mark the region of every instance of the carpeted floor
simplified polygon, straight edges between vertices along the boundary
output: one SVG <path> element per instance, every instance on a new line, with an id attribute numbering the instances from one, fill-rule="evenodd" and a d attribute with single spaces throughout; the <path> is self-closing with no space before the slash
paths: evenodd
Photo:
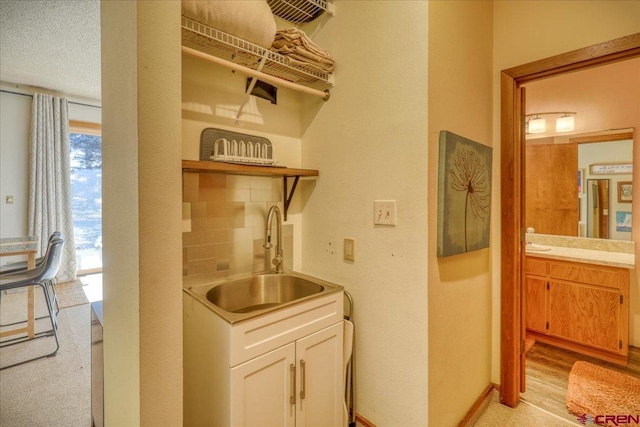
<path id="1" fill-rule="evenodd" d="M 21 289 L 8 291 L 0 295 L 0 326 L 5 324 L 26 319 L 27 295 L 26 287 Z M 71 307 L 89 302 L 84 291 L 82 282 L 79 279 L 71 282 L 60 283 L 56 285 L 56 293 L 59 307 Z M 46 304 L 40 287 L 36 287 L 34 296 L 35 316 L 39 317 L 47 314 Z"/>
<path id="2" fill-rule="evenodd" d="M 78 278 L 76 281 L 72 282 L 61 283 L 56 285 L 56 291 L 58 302 L 60 307 L 70 307 L 82 304 L 85 304 L 89 302 L 85 292 L 83 289 L 83 282 Z"/>
<path id="3" fill-rule="evenodd" d="M 58 287 L 58 296 L 61 307 L 58 316 L 58 331 L 60 342 L 60 349 L 55 356 L 0 370 L 0 426 L 15 427 L 87 426 L 91 425 L 90 404 L 90 308 L 79 282 Z M 18 360 L 26 354 L 45 354 L 55 348 L 54 337 L 45 337 L 9 347 L 0 348 L 0 365 L 8 365 L 13 360 Z M 0 305 L 0 320 L 3 325 L 25 305 L 21 298 L 26 299 L 26 293 L 4 294 Z M 36 294 L 36 315 L 45 313 L 43 298 L 39 290 Z M 36 322 L 36 331 L 49 327 L 47 318 Z"/>
<path id="4" fill-rule="evenodd" d="M 515 408 L 510 408 L 499 403 L 499 392 L 495 389 L 491 395 L 490 401 L 485 409 L 473 425 L 475 427 L 538 427 L 542 426 L 547 427 L 560 427 L 575 426 L 580 424 L 571 422 L 525 402 L 523 401 Z"/>

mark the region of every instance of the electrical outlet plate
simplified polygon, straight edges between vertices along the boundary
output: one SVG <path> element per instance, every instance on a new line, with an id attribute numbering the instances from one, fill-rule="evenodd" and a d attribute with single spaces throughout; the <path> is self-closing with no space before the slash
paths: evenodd
<path id="1" fill-rule="evenodd" d="M 396 200 L 374 200 L 374 225 L 385 225 L 394 226 L 397 224 L 396 219 Z"/>
<path id="2" fill-rule="evenodd" d="M 355 240 L 350 238 L 346 238 L 344 239 L 343 250 L 343 256 L 344 260 L 349 261 L 355 261 Z"/>

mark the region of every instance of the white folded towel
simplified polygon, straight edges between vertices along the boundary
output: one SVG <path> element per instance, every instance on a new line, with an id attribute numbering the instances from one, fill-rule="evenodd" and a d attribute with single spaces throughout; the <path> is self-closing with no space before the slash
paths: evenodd
<path id="1" fill-rule="evenodd" d="M 302 31 L 296 28 L 288 28 L 276 32 L 275 38 L 271 50 L 283 55 L 290 59 L 295 65 L 308 66 L 325 73 L 332 73 L 335 67 L 335 62 L 329 53 L 325 50 L 319 47 Z"/>

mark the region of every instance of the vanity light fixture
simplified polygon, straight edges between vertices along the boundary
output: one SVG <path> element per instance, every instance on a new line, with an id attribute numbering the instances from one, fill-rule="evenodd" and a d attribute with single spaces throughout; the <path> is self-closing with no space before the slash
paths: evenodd
<path id="1" fill-rule="evenodd" d="M 531 118 L 528 122 L 527 133 L 541 133 L 545 132 L 546 128 L 546 123 L 545 119 L 541 118 L 538 116 Z"/>
<path id="2" fill-rule="evenodd" d="M 575 128 L 575 118 L 576 112 L 544 112 L 538 113 L 526 114 L 527 134 L 542 133 L 546 131 L 546 119 L 539 117 L 542 115 L 560 115 L 560 117 L 556 119 L 556 132 L 562 132 L 573 131 Z"/>
<path id="3" fill-rule="evenodd" d="M 575 128 L 575 121 L 574 116 L 568 114 L 570 113 L 566 113 L 556 120 L 556 132 L 562 132 L 573 131 Z"/>

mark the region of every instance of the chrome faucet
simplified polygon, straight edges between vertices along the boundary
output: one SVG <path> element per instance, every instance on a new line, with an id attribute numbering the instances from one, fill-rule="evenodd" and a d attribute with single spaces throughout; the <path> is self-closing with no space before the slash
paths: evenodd
<path id="1" fill-rule="evenodd" d="M 271 240 L 271 233 L 273 216 L 275 212 L 277 227 L 276 234 L 277 232 L 276 249 L 276 255 L 271 262 L 275 265 L 275 273 L 280 274 L 284 272 L 283 265 L 282 233 L 282 222 L 280 210 L 277 206 L 273 205 L 269 210 L 267 217 L 267 223 L 265 233 L 265 242 L 263 246 L 264 248 L 269 249 L 273 247 Z"/>

